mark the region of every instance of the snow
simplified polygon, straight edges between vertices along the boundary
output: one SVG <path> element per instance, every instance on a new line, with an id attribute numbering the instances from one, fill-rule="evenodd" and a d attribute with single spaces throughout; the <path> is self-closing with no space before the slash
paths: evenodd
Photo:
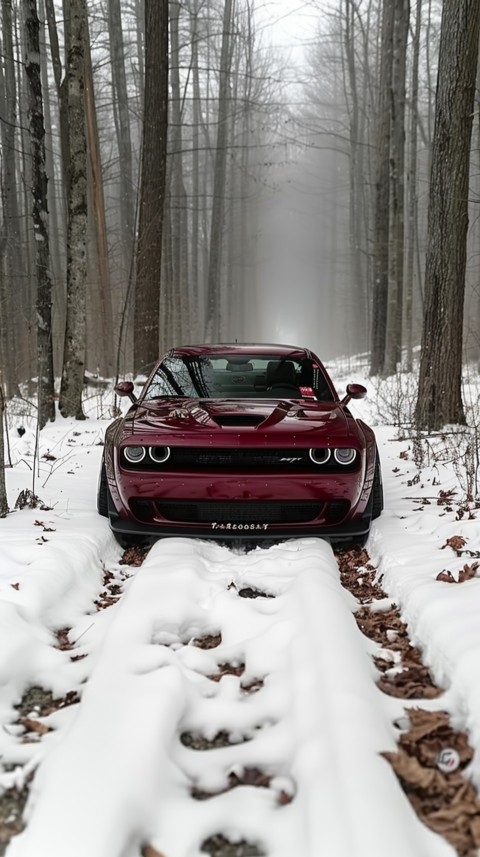
<path id="1" fill-rule="evenodd" d="M 9 440 L 13 467 L 6 470 L 11 508 L 20 490 L 33 487 L 45 508 L 16 510 L 0 522 L 0 794 L 15 785 L 21 788 L 33 772 L 23 830 L 7 847 L 6 857 L 136 857 L 147 842 L 167 857 L 200 857 L 200 842 L 217 833 L 258 842 L 271 857 L 368 857 L 452 857 L 454 849 L 419 822 L 382 752 L 393 751 L 409 703 L 380 693 L 372 658 L 379 648 L 361 635 L 353 617 L 358 602 L 341 587 L 337 562 L 329 545 L 318 539 L 295 540 L 249 553 L 198 540 L 168 539 L 156 543 L 139 569 L 119 565 L 121 552 L 94 505 L 108 406 L 94 395 L 88 401 L 90 419 L 82 423 L 59 418 L 40 433 L 38 462 L 34 462 L 35 434 L 31 416 L 11 411 Z M 450 712 L 454 726 L 467 729 L 475 754 L 467 774 L 480 790 L 480 580 L 448 585 L 435 579 L 445 567 L 455 576 L 471 558 L 443 545 L 454 535 L 464 536 L 469 551 L 480 551 L 480 519 L 457 518 L 458 502 L 447 508 L 421 499 L 458 485 L 451 463 L 422 467 L 421 484 L 409 484 L 417 473 L 408 440 L 398 440 L 392 426 L 375 426 L 384 474 L 385 512 L 372 528 L 368 549 L 387 596 L 373 606 L 386 611 L 394 602 L 444 695 L 421 705 Z M 45 716 L 31 715 L 52 729 L 40 739 L 25 742 L 15 706 L 32 685 L 46 689 L 59 698 L 74 690 L 82 700 Z M 268 788 L 242 785 L 225 792 L 229 776 L 255 766 L 273 776 Z M 212 740 L 223 731 L 231 735 L 232 745 L 197 751 L 179 741 L 185 731 Z M 106 569 L 124 591 L 117 602 L 98 612 L 95 602 L 103 590 Z M 209 678 L 224 663 L 245 664 L 244 674 Z M 201 649 L 193 640 L 221 633 L 221 642 L 215 648 Z M 374 420 L 372 401 L 354 404 L 355 413 Z M 72 649 L 60 649 L 54 632 L 67 628 Z M 237 591 L 247 586 L 275 597 L 241 598 Z M 192 798 L 191 788 L 221 793 L 204 801 Z M 260 678 L 264 685 L 254 693 L 243 689 Z M 23 437 L 16 437 L 20 421 L 27 427 Z"/>

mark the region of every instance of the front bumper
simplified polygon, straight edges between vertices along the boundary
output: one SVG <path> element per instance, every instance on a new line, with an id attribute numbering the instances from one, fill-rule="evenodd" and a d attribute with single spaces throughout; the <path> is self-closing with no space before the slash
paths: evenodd
<path id="1" fill-rule="evenodd" d="M 337 525 L 291 525 L 287 526 L 275 525 L 267 529 L 251 529 L 246 526 L 242 529 L 224 528 L 220 525 L 214 529 L 192 524 L 161 524 L 142 523 L 130 518 L 120 518 L 116 512 L 111 509 L 109 513 L 110 527 L 117 537 L 127 539 L 131 536 L 155 539 L 166 537 L 193 537 L 221 541 L 246 540 L 255 542 L 267 540 L 271 541 L 295 538 L 315 537 L 324 539 L 335 544 L 363 540 L 368 536 L 371 522 L 371 515 L 368 509 L 362 518 Z"/>

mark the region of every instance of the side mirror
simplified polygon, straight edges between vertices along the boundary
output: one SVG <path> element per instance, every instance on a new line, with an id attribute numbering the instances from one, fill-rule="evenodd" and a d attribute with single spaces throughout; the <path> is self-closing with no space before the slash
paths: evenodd
<path id="1" fill-rule="evenodd" d="M 341 401 L 341 405 L 347 405 L 351 399 L 363 399 L 367 394 L 367 389 L 361 384 L 352 383 L 347 385 L 346 391 L 346 395 Z"/>
<path id="2" fill-rule="evenodd" d="M 121 397 L 128 396 L 134 405 L 138 400 L 134 394 L 134 386 L 133 382 L 129 381 L 124 381 L 116 384 L 114 389 L 116 394 Z"/>

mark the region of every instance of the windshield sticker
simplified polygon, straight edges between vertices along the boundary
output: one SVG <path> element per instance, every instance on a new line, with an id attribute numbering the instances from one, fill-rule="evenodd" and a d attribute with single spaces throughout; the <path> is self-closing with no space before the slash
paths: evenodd
<path id="1" fill-rule="evenodd" d="M 316 396 L 314 391 L 312 387 L 304 386 L 300 386 L 299 388 L 302 398 L 305 398 L 316 399 Z"/>

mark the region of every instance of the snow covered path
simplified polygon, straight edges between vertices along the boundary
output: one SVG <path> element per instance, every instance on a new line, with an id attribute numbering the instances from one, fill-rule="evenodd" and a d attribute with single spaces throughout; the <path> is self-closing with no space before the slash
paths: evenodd
<path id="1" fill-rule="evenodd" d="M 352 615 L 353 599 L 340 586 L 337 563 L 329 546 L 313 538 L 241 555 L 216 545 L 173 539 L 155 544 L 144 564 L 126 584 L 123 598 L 108 610 L 101 641 L 97 628 L 72 628 L 71 639 L 83 634 L 74 654 L 90 653 L 96 659 L 77 714 L 42 762 L 33 782 L 26 831 L 11 842 L 7 857 L 138 857 L 142 845 L 150 843 L 166 857 L 197 857 L 201 843 L 216 833 L 257 843 L 261 852 L 276 857 L 328 855 L 332 857 L 384 857 L 386 846 L 393 857 L 427 857 L 453 853 L 419 823 L 380 751 L 396 749 L 392 719 L 402 711 L 402 703 L 386 699 L 375 685 L 368 643 L 358 630 Z M 233 745 L 201 750 L 183 745 L 178 736 L 185 733 L 212 741 L 220 733 L 229 735 Z M 233 778 L 255 770 L 268 775 L 263 787 L 239 784 L 225 792 Z M 212 680 L 225 663 L 244 672 Z M 276 597 L 241 598 L 239 591 L 260 590 Z"/>
<path id="2" fill-rule="evenodd" d="M 237 853 L 273 857 L 385 857 L 453 857 L 454 849 L 419 822 L 382 752 L 395 749 L 400 732 L 393 724 L 410 704 L 448 711 L 456 728 L 467 728 L 475 755 L 465 774 L 480 788 L 480 624 L 480 583 L 477 577 L 455 587 L 435 580 L 444 567 L 455 575 L 468 559 L 445 547 L 447 537 L 463 536 L 468 551 L 480 552 L 480 521 L 434 502 L 422 506 L 417 499 L 453 487 L 451 469 L 423 470 L 421 484 L 406 443 L 391 440 L 392 429 L 378 429 L 386 492 L 386 511 L 373 527 L 368 547 L 389 596 L 395 599 L 412 638 L 445 693 L 436 700 L 407 702 L 382 694 L 375 685 L 378 674 L 371 658 L 379 648 L 360 633 L 354 620 L 355 600 L 340 584 L 339 568 L 329 545 L 311 538 L 247 553 L 193 540 L 169 539 L 156 544 L 139 570 L 119 564 L 120 550 L 95 510 L 95 491 L 101 453 L 102 424 L 93 419 L 82 424 L 60 420 L 42 432 L 36 489 L 47 507 L 17 511 L 0 522 L 0 854 L 15 857 L 199 857 L 216 834 L 253 845 Z M 31 485 L 34 435 L 28 432 L 12 442 L 13 469 L 7 473 L 11 507 L 21 489 Z M 2 846 L 2 799 L 12 790 L 29 785 L 24 831 Z M 48 699 L 44 709 L 29 702 L 38 690 Z"/>

